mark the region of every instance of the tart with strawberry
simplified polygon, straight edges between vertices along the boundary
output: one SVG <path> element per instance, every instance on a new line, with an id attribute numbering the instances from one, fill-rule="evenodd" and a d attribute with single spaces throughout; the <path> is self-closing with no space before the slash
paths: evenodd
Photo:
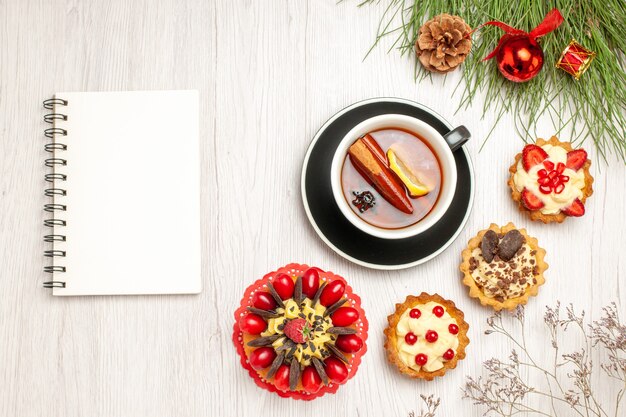
<path id="1" fill-rule="evenodd" d="M 236 312 L 233 339 L 241 358 L 241 363 L 258 385 L 283 397 L 310 400 L 328 393 L 333 393 L 355 373 L 365 352 L 368 324 L 360 304 L 360 298 L 354 294 L 343 278 L 315 267 L 292 264 L 266 275 L 247 289 L 240 307 Z"/>
<path id="2" fill-rule="evenodd" d="M 585 214 L 585 203 L 587 198 L 592 195 L 593 178 L 590 174 L 589 169 L 591 162 L 588 158 L 585 149 L 574 149 L 570 142 L 561 142 L 554 136 L 548 141 L 539 138 L 536 143 L 526 145 L 521 153 L 516 156 L 515 162 L 509 169 L 511 174 L 508 183 L 512 191 L 512 197 L 518 203 L 520 210 L 528 212 L 532 220 L 545 223 L 556 222 L 560 223 L 569 217 L 579 217 Z"/>
<path id="3" fill-rule="evenodd" d="M 463 282 L 469 289 L 469 296 L 479 299 L 482 305 L 489 306 L 498 311 L 503 309 L 512 310 L 519 305 L 528 303 L 529 297 L 538 295 L 539 287 L 545 283 L 544 273 L 548 266 L 544 261 L 545 250 L 538 246 L 538 240 L 528 235 L 525 229 L 517 229 L 513 222 L 501 227 L 492 223 L 489 228 L 481 231 L 473 238 L 469 240 L 468 246 L 462 253 L 462 262 L 459 268 L 463 274 Z"/>
<path id="4" fill-rule="evenodd" d="M 469 342 L 467 335 L 469 325 L 465 322 L 463 312 L 456 308 L 454 303 L 441 297 L 437 294 L 432 295 L 423 293 L 418 296 L 409 295 L 403 303 L 397 304 L 395 313 L 387 317 L 389 326 L 384 331 L 386 337 L 385 344 L 388 360 L 397 367 L 400 372 L 410 377 L 431 380 L 439 376 L 443 376 L 448 370 L 456 367 L 458 361 L 465 358 L 465 350 Z"/>

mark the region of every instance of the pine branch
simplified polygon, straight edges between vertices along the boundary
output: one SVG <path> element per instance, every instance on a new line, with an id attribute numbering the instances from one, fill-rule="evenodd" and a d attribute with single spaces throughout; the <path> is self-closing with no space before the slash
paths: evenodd
<path id="1" fill-rule="evenodd" d="M 550 118 L 555 132 L 563 132 L 567 127 L 573 136 L 570 140 L 579 144 L 587 140 L 593 140 L 600 157 L 604 159 L 613 154 L 626 163 L 626 35 L 626 8 L 621 0 L 565 0 L 540 2 L 531 0 L 518 0 L 513 8 L 510 1 L 452 0 L 363 0 L 358 5 L 384 4 L 385 8 L 378 27 L 375 40 L 368 54 L 386 37 L 393 36 L 392 48 L 413 59 L 416 67 L 415 80 L 420 81 L 432 75 L 419 65 L 413 50 L 421 25 L 432 16 L 445 12 L 463 17 L 472 28 L 490 20 L 499 20 L 528 31 L 535 27 L 553 7 L 558 7 L 566 20 L 560 28 L 540 39 L 545 55 L 544 67 L 537 77 L 528 82 L 520 84 L 506 81 L 498 72 L 495 63 L 481 61 L 497 44 L 502 33 L 498 28 L 486 27 L 473 35 L 473 51 L 463 65 L 463 80 L 454 90 L 463 90 L 457 112 L 476 104 L 476 94 L 484 93 L 483 118 L 486 113 L 497 115 L 496 126 L 504 114 L 513 113 L 516 130 L 524 141 L 535 141 L 538 121 L 545 117 Z M 554 65 L 562 51 L 572 38 L 598 54 L 590 68 L 578 82 Z M 551 136 L 551 132 L 542 132 L 544 136 Z M 484 144 L 493 132 L 493 127 Z"/>

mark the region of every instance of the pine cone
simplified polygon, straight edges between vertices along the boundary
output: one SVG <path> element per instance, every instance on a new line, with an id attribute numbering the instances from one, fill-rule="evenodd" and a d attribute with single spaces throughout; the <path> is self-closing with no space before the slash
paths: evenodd
<path id="1" fill-rule="evenodd" d="M 471 30 L 470 26 L 460 17 L 447 14 L 441 14 L 428 21 L 420 28 L 419 35 L 416 45 L 416 52 L 422 65 L 427 69 L 434 72 L 445 73 L 453 70 L 464 61 L 471 49 L 471 40 L 468 36 Z"/>

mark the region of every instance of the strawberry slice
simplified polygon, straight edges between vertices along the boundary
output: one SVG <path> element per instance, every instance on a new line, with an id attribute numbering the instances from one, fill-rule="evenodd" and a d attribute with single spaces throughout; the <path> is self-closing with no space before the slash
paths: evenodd
<path id="1" fill-rule="evenodd" d="M 537 210 L 543 208 L 544 204 L 537 196 L 527 189 L 523 189 L 521 194 L 522 202 L 527 209 L 532 210 Z"/>
<path id="2" fill-rule="evenodd" d="M 563 213 L 569 216 L 575 217 L 579 217 L 584 215 L 585 213 L 585 208 L 583 203 L 577 198 L 572 204 L 570 207 L 561 210 Z"/>
<path id="3" fill-rule="evenodd" d="M 577 149 L 579 150 L 574 150 L 567 153 L 567 157 L 566 166 L 571 169 L 577 171 L 583 166 L 587 159 L 587 152 L 582 149 Z"/>
<path id="4" fill-rule="evenodd" d="M 533 144 L 529 144 L 524 147 L 522 154 L 522 163 L 525 170 L 528 171 L 534 166 L 542 162 L 548 158 L 548 154 L 540 147 Z"/>

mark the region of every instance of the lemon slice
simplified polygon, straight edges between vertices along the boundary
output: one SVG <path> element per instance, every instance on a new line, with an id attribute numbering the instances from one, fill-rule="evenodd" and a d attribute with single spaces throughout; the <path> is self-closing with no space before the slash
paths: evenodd
<path id="1" fill-rule="evenodd" d="M 387 155 L 389 162 L 390 169 L 394 171 L 407 188 L 410 196 L 414 198 L 422 196 L 428 193 L 430 189 L 420 181 L 417 177 L 402 161 L 391 148 L 387 150 Z"/>

